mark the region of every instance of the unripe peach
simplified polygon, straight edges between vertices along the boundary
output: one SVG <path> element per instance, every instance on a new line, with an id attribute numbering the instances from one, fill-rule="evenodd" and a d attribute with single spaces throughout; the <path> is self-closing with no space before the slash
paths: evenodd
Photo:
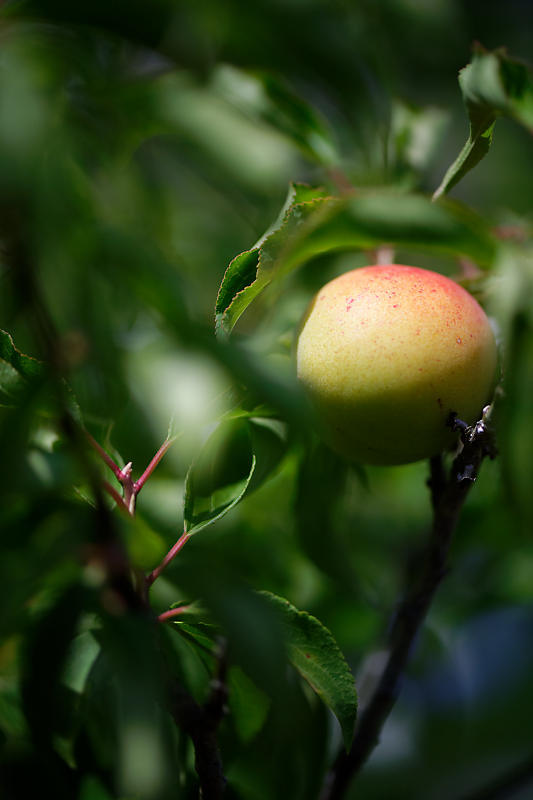
<path id="1" fill-rule="evenodd" d="M 470 424 L 480 418 L 482 408 L 490 399 L 496 376 L 497 354 L 494 336 L 486 315 L 475 299 L 459 285 L 441 274 L 414 267 L 392 264 L 366 267 L 347 272 L 324 286 L 313 300 L 302 323 L 297 346 L 297 372 L 310 397 L 317 414 L 323 437 L 332 448 L 349 459 L 371 464 L 402 464 L 433 456 L 452 445 L 457 438 L 447 425 L 451 412 Z"/>

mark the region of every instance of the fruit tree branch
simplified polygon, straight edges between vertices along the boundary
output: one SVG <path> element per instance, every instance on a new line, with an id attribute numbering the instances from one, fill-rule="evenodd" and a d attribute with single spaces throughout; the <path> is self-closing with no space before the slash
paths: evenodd
<path id="1" fill-rule="evenodd" d="M 146 481 L 150 476 L 167 451 L 177 439 L 177 435 L 166 439 L 156 453 L 139 479 L 134 484 L 135 495 L 138 495 Z"/>
<path id="2" fill-rule="evenodd" d="M 182 535 L 172 547 L 165 556 L 162 561 L 152 572 L 147 575 L 146 580 L 147 586 L 150 587 L 168 565 L 176 556 L 189 539 L 190 538 L 190 534 L 184 532 Z"/>
<path id="3" fill-rule="evenodd" d="M 195 766 L 199 779 L 201 800 L 221 800 L 224 793 L 226 782 L 222 769 L 222 764 L 218 748 L 216 735 L 218 727 L 225 713 L 227 698 L 226 674 L 227 670 L 227 649 L 225 640 L 220 640 L 217 647 L 216 658 L 217 663 L 209 697 L 203 706 L 199 705 L 175 680 L 171 681 L 168 687 L 169 710 L 175 721 L 191 738 L 195 751 Z"/>
<path id="4" fill-rule="evenodd" d="M 173 620 L 177 617 L 181 615 L 186 612 L 190 604 L 186 604 L 188 605 L 184 605 L 172 608 L 158 615 L 157 619 L 160 623 Z"/>
<path id="5" fill-rule="evenodd" d="M 147 480 L 151 475 L 167 451 L 176 440 L 177 436 L 166 439 L 154 456 L 139 479 L 135 482 L 132 477 L 132 465 L 131 461 L 121 469 L 89 432 L 85 430 L 85 435 L 89 443 L 111 470 L 123 488 L 123 497 L 119 503 L 117 494 L 107 482 L 103 483 L 104 488 L 115 500 L 119 506 L 124 506 L 130 515 L 134 516 L 137 497 Z"/>
<path id="6" fill-rule="evenodd" d="M 382 730 L 399 694 L 401 677 L 405 669 L 416 637 L 425 619 L 434 596 L 448 569 L 448 554 L 453 533 L 456 527 L 461 509 L 485 456 L 494 457 L 495 451 L 491 435 L 487 426 L 489 407 L 486 407 L 482 420 L 471 427 L 452 416 L 449 426 L 461 431 L 462 449 L 454 461 L 447 477 L 440 459 L 432 459 L 430 485 L 433 507 L 433 522 L 425 555 L 418 576 L 399 605 L 390 630 L 387 655 L 383 669 L 371 696 L 360 714 L 351 750 L 339 754 L 326 781 L 321 800 L 340 800 L 344 795 L 353 777 L 359 772 L 379 741 Z"/>

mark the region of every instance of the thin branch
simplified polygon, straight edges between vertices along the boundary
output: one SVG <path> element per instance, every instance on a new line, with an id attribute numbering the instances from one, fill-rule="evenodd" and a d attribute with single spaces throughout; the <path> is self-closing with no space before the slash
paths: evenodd
<path id="1" fill-rule="evenodd" d="M 211 683 L 211 691 L 208 699 L 204 706 L 200 706 L 175 680 L 171 682 L 168 688 L 169 710 L 178 726 L 190 736 L 195 750 L 195 768 L 200 782 L 200 797 L 204 800 L 221 800 L 226 784 L 216 738 L 217 730 L 226 710 L 227 696 L 226 675 L 227 669 L 226 640 L 219 640 L 217 651 L 217 665 L 215 675 Z"/>
<path id="2" fill-rule="evenodd" d="M 360 770 L 378 743 L 384 725 L 398 697 L 401 678 L 407 664 L 413 645 L 437 590 L 448 570 L 448 555 L 452 537 L 465 499 L 476 478 L 484 456 L 495 454 L 491 436 L 486 424 L 489 412 L 488 406 L 481 421 L 470 427 L 451 416 L 450 427 L 461 430 L 462 450 L 454 461 L 448 479 L 444 474 L 442 464 L 432 459 L 430 484 L 433 506 L 433 523 L 425 556 L 418 578 L 407 592 L 397 611 L 390 630 L 388 652 L 383 669 L 372 694 L 360 715 L 352 747 L 349 753 L 341 751 L 326 781 L 321 800 L 341 800 L 353 778 Z"/>
<path id="3" fill-rule="evenodd" d="M 110 456 L 92 436 L 89 432 L 85 431 L 85 435 L 88 441 L 106 464 L 112 471 L 117 479 L 121 484 L 123 488 L 123 502 L 129 514 L 133 516 L 135 514 L 136 500 L 139 493 L 147 480 L 153 472 L 164 455 L 177 438 L 176 436 L 168 439 L 164 442 L 154 456 L 141 476 L 137 481 L 133 481 L 132 474 L 132 462 L 130 462 L 121 469 Z M 104 488 L 109 492 L 109 485 Z M 111 495 L 116 499 L 115 494 Z"/>
<path id="4" fill-rule="evenodd" d="M 195 768 L 198 776 L 200 787 L 200 795 L 203 800 L 221 800 L 226 784 L 216 738 L 216 728 L 212 728 L 204 709 L 174 680 L 169 690 L 169 710 L 175 722 L 192 740 L 195 752 Z"/>
<path id="5" fill-rule="evenodd" d="M 440 455 L 430 458 L 430 476 L 427 481 L 428 488 L 430 489 L 431 501 L 434 513 L 438 505 L 446 484 L 446 477 L 442 455 Z"/>
<path id="6" fill-rule="evenodd" d="M 130 513 L 128 507 L 125 502 L 124 499 L 110 483 L 106 480 L 102 480 L 101 483 L 102 488 L 110 495 L 117 505 L 120 508 L 124 511 L 129 514 Z"/>
<path id="7" fill-rule="evenodd" d="M 189 539 L 191 535 L 184 532 L 182 535 L 169 551 L 161 562 L 146 578 L 147 587 L 150 587 L 168 565 L 176 556 Z"/>
<path id="8" fill-rule="evenodd" d="M 117 479 L 121 482 L 122 470 L 87 430 L 83 430 L 88 442 L 112 471 Z"/>
<path id="9" fill-rule="evenodd" d="M 222 720 L 227 711 L 228 689 L 226 681 L 227 677 L 227 642 L 225 638 L 219 637 L 216 644 L 216 667 L 215 674 L 211 682 L 211 689 L 210 694 L 204 708 L 206 713 L 211 721 L 211 725 L 217 728 Z"/>
<path id="10" fill-rule="evenodd" d="M 165 454 L 176 440 L 177 436 L 168 439 L 164 442 L 156 453 L 139 479 L 134 484 L 135 493 L 138 495 L 146 481 L 150 476 Z"/>
<path id="11" fill-rule="evenodd" d="M 157 618 L 158 622 L 162 623 L 170 620 L 170 621 L 186 612 L 190 608 L 190 604 L 185 605 L 172 608 L 160 614 Z"/>

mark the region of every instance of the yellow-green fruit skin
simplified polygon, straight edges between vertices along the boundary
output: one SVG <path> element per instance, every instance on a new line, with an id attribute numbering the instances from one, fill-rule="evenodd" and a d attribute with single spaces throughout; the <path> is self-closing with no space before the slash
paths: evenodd
<path id="1" fill-rule="evenodd" d="M 446 424 L 452 411 L 469 424 L 480 418 L 482 408 L 491 399 L 497 367 L 497 351 L 494 336 L 486 314 L 474 298 L 459 285 L 441 274 L 415 267 L 391 264 L 365 267 L 345 273 L 324 286 L 312 301 L 303 320 L 297 343 L 297 373 L 315 409 L 324 440 L 336 451 L 349 459 L 369 464 L 386 465 L 404 464 L 433 456 L 453 445 L 457 438 Z"/>

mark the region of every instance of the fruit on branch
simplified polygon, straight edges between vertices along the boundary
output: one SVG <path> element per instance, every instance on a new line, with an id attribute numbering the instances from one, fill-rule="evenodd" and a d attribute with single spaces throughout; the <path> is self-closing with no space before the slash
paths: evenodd
<path id="1" fill-rule="evenodd" d="M 297 373 L 310 397 L 323 438 L 334 450 L 350 459 L 370 464 L 390 465 L 407 463 L 435 455 L 453 445 L 458 439 L 447 424 L 452 411 L 469 424 L 475 422 L 493 393 L 497 364 L 497 352 L 494 336 L 486 315 L 478 303 L 465 289 L 441 274 L 415 267 L 392 264 L 366 267 L 347 272 L 325 285 L 314 298 L 302 322 L 297 345 Z"/>

